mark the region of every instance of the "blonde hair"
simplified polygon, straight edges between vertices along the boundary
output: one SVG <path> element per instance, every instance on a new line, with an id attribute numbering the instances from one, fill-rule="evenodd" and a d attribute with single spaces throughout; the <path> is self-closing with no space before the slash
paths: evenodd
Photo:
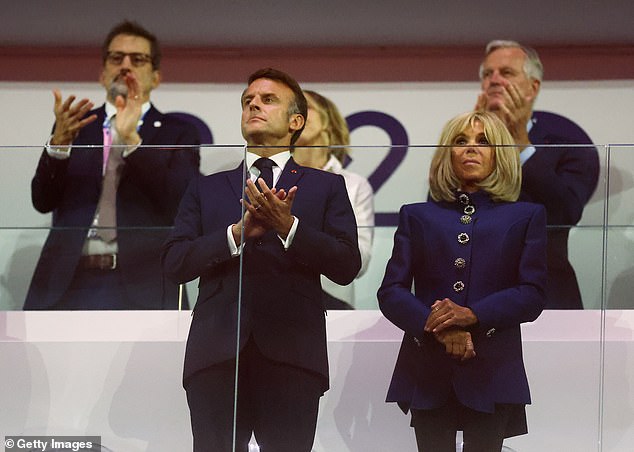
<path id="1" fill-rule="evenodd" d="M 323 143 L 329 146 L 346 146 L 350 145 L 349 130 L 345 120 L 334 103 L 330 100 L 314 91 L 308 90 L 304 90 L 304 94 L 313 101 L 320 116 L 328 138 L 328 143 Z M 346 156 L 350 153 L 348 147 L 338 147 L 340 148 L 331 149 L 330 153 L 336 157 L 343 164 Z"/>
<path id="2" fill-rule="evenodd" d="M 482 111 L 474 111 L 461 114 L 448 121 L 444 127 L 431 163 L 429 176 L 430 194 L 433 200 L 438 201 L 442 200 L 452 202 L 456 200 L 455 192 L 461 188 L 461 182 L 456 175 L 452 163 L 451 154 L 455 139 L 468 128 L 474 128 L 476 122 L 482 123 L 485 136 L 492 147 L 495 164 L 492 173 L 476 185 L 488 193 L 494 201 L 514 201 L 518 199 L 521 187 L 521 168 L 519 156 L 519 152 L 512 137 L 504 124 L 495 114 Z"/>

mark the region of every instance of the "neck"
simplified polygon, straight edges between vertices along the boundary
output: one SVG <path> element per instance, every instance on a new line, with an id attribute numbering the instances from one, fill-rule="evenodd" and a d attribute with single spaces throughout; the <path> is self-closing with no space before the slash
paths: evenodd
<path id="1" fill-rule="evenodd" d="M 320 169 L 324 167 L 328 161 L 329 157 L 329 149 L 325 147 L 311 148 L 301 147 L 303 148 L 296 148 L 293 154 L 295 161 L 300 165 L 318 169 Z"/>
<path id="2" fill-rule="evenodd" d="M 272 156 L 289 150 L 289 148 L 281 147 L 264 147 L 252 145 L 248 145 L 247 148 L 248 151 L 260 157 L 268 158 Z"/>

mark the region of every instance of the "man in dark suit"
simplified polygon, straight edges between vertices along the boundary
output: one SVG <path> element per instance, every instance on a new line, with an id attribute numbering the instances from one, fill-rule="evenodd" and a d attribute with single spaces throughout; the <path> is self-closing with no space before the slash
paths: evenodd
<path id="1" fill-rule="evenodd" d="M 306 100 L 298 83 L 285 73 L 272 69 L 264 69 L 252 74 L 242 97 L 242 133 L 247 143 L 245 161 L 236 169 L 201 178 L 191 183 L 181 203 L 173 231 L 164 248 L 163 269 L 174 282 L 181 283 L 200 277 L 199 291 L 188 338 L 184 368 L 184 383 L 190 409 L 195 451 L 231 451 L 234 438 L 237 451 L 246 451 L 252 431 L 262 450 L 297 452 L 310 451 L 314 440 L 319 400 L 328 387 L 328 369 L 324 309 L 321 293 L 320 273 L 340 284 L 347 284 L 354 279 L 361 265 L 354 214 L 341 176 L 297 165 L 291 157 L 290 149 L 303 129 L 307 112 Z M 235 438 L 232 437 L 235 390 L 237 413 Z"/>
<path id="2" fill-rule="evenodd" d="M 91 111 L 93 105 L 87 98 L 76 102 L 73 95 L 63 101 L 59 91 L 54 91 L 56 121 L 52 135 L 40 159 L 32 184 L 32 200 L 35 208 L 42 213 L 53 212 L 53 226 L 42 251 L 24 305 L 24 309 L 174 309 L 178 307 L 177 285 L 164 281 L 160 264 L 161 247 L 173 222 L 180 199 L 188 183 L 198 172 L 199 160 L 198 135 L 194 126 L 159 112 L 150 102 L 150 92 L 160 84 L 160 51 L 156 38 L 137 23 L 123 22 L 112 29 L 103 44 L 103 67 L 100 80 L 107 93 L 106 105 Z M 192 145 L 175 149 L 172 145 Z"/>
<path id="3" fill-rule="evenodd" d="M 568 258 L 568 239 L 570 228 L 580 221 L 584 208 L 597 186 L 599 173 L 599 157 L 595 146 L 573 146 L 576 145 L 592 145 L 591 139 L 573 123 L 558 115 L 544 112 L 533 112 L 533 105 L 538 94 L 543 76 L 543 66 L 535 50 L 513 41 L 495 40 L 486 46 L 485 58 L 480 67 L 482 90 L 475 109 L 484 109 L 496 113 L 505 123 L 517 144 L 525 145 L 520 152 L 523 179 L 520 200 L 543 204 L 546 208 L 548 225 L 548 277 L 546 291 L 546 309 L 582 309 L 583 305 L 575 272 Z M 544 147 L 539 145 L 565 145 L 554 147 Z"/>

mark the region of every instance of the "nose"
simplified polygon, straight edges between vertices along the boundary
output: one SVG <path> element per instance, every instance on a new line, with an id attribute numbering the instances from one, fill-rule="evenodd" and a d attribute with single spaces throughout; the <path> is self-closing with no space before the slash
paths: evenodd
<path id="1" fill-rule="evenodd" d="M 500 84 L 503 78 L 498 70 L 494 70 L 496 71 L 493 71 L 490 77 L 490 83 L 493 84 Z"/>
<path id="2" fill-rule="evenodd" d="M 258 96 L 254 96 L 249 103 L 249 109 L 252 110 L 259 110 L 260 108 L 260 101 Z"/>
<path id="3" fill-rule="evenodd" d="M 122 61 L 120 65 L 122 69 L 123 70 L 130 71 L 132 66 L 132 59 L 131 55 L 127 54 L 125 54 Z"/>

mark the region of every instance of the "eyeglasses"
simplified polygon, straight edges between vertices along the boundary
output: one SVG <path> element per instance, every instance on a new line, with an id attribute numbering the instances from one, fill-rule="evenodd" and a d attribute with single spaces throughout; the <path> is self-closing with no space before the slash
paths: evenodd
<path id="1" fill-rule="evenodd" d="M 107 62 L 114 65 L 121 65 L 123 62 L 126 56 L 130 57 L 131 64 L 135 67 L 140 67 L 152 61 L 152 59 L 150 55 L 143 53 L 139 53 L 135 52 L 131 53 L 121 52 L 108 52 L 106 59 Z"/>

